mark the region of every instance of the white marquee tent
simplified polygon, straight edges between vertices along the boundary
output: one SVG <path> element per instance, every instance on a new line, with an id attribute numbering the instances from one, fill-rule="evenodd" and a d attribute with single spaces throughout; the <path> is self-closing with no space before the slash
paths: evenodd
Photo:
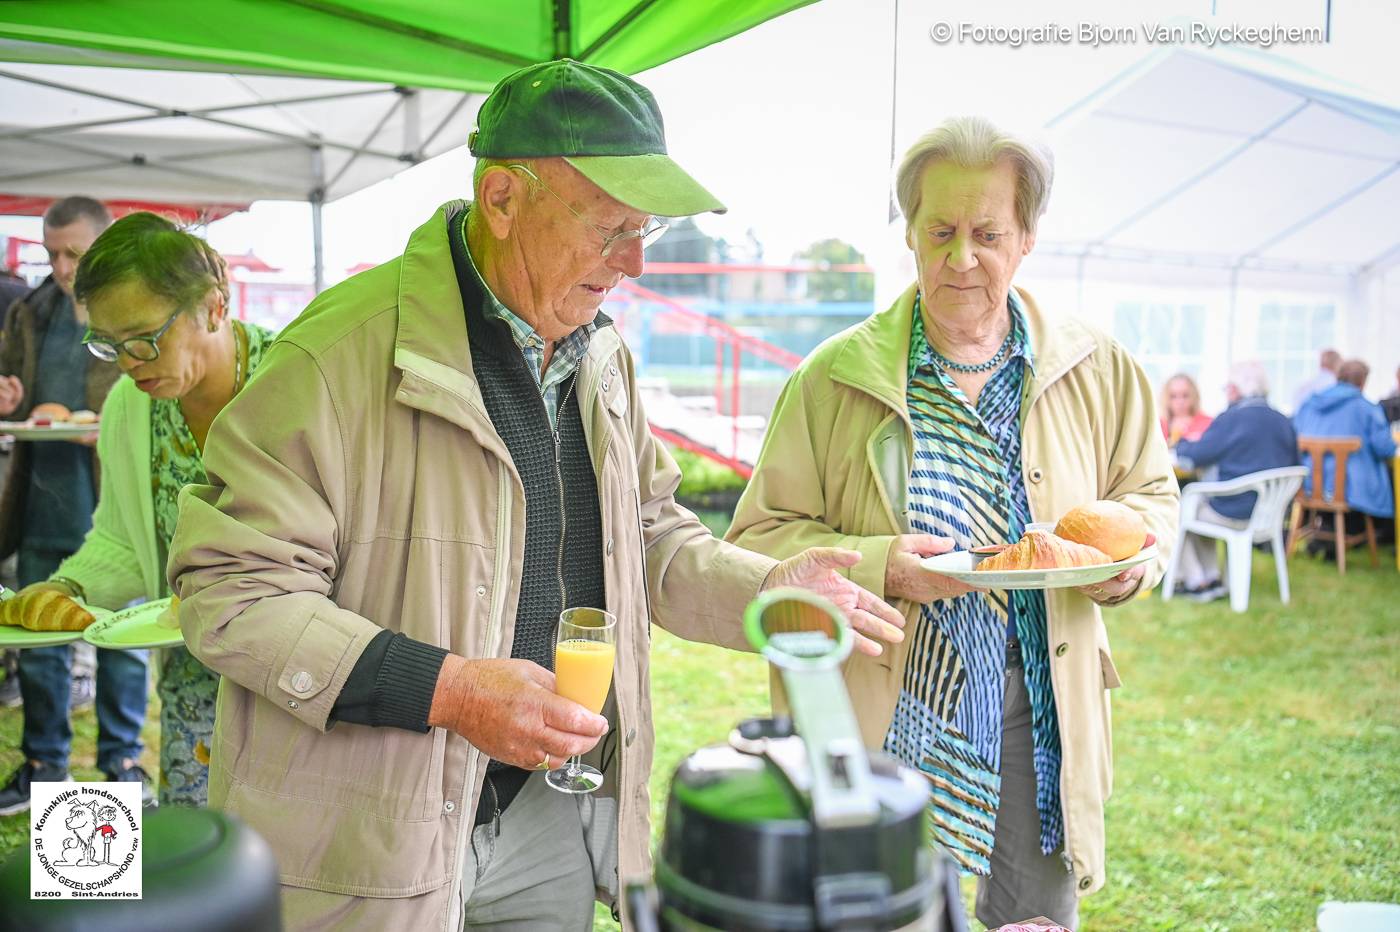
<path id="1" fill-rule="evenodd" d="M 1375 374 L 1367 387 L 1374 396 L 1391 392 L 1400 355 L 1400 171 L 1400 108 L 1264 53 L 1173 51 L 1149 57 L 1051 121 L 1048 127 L 1057 158 L 1056 188 L 1029 274 L 1074 281 L 1074 304 L 1137 343 L 1140 355 L 1160 354 L 1160 369 L 1195 368 L 1208 394 L 1217 397 L 1230 362 L 1261 357 L 1273 374 L 1275 403 L 1289 409 L 1294 387 L 1314 371 L 1317 351 L 1327 344 L 1369 361 Z M 1117 286 L 1091 283 L 1125 279 L 1195 290 L 1197 296 L 1176 302 L 1179 344 L 1173 349 L 1170 312 L 1144 296 L 1141 322 L 1133 322 L 1134 300 L 1107 302 Z M 1191 315 L 1184 307 L 1204 308 L 1199 360 L 1178 357 L 1191 348 Z"/>
<path id="2" fill-rule="evenodd" d="M 1149 55 L 1049 121 L 1044 132 L 1055 154 L 1056 184 L 1034 248 L 1017 280 L 1112 331 L 1146 360 L 1154 377 L 1179 367 L 1195 371 L 1216 403 L 1230 362 L 1261 357 L 1275 374 L 1276 402 L 1291 406 L 1291 387 L 1315 370 L 1316 351 L 1326 344 L 1368 360 L 1372 367 L 1371 395 L 1389 393 L 1400 356 L 1400 112 L 1400 106 L 1376 100 L 1272 55 L 1258 52 L 1169 50 Z"/>

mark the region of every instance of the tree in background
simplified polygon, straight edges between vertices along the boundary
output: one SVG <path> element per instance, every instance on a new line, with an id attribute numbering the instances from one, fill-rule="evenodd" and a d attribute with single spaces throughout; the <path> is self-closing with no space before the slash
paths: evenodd
<path id="1" fill-rule="evenodd" d="M 819 269 L 807 273 L 807 296 L 819 302 L 845 302 L 872 301 L 874 297 L 874 277 L 872 273 L 862 272 L 835 271 L 825 267 L 831 266 L 864 264 L 866 258 L 855 247 L 839 239 L 829 238 L 812 244 L 798 254 L 797 258 L 813 262 Z"/>

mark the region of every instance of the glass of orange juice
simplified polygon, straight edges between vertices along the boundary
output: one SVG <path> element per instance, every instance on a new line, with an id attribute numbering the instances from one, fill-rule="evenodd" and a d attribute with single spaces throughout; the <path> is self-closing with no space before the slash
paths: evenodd
<path id="1" fill-rule="evenodd" d="M 580 607 L 563 610 L 558 624 L 554 660 L 557 694 L 578 703 L 597 715 L 601 712 L 611 685 L 615 655 L 616 619 L 611 613 L 597 608 Z M 598 769 L 584 764 L 576 754 L 565 766 L 549 771 L 546 782 L 553 788 L 562 792 L 577 794 L 594 792 L 602 785 L 603 775 Z"/>

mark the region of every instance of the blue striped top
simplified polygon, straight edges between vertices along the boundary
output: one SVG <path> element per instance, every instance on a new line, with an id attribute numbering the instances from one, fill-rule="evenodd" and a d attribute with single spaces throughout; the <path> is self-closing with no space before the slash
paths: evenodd
<path id="1" fill-rule="evenodd" d="M 924 605 L 914 628 L 899 699 L 884 750 L 927 775 L 933 785 L 931 832 L 967 872 L 988 875 L 998 806 L 1006 641 L 1010 630 L 1019 638 L 1031 707 L 1042 853 L 1051 854 L 1063 843 L 1063 822 L 1059 792 L 1060 742 L 1050 675 L 1046 610 L 1043 591 L 990 591 Z M 914 432 L 914 462 L 909 484 L 911 532 L 952 537 L 958 549 L 1016 541 L 1031 518 L 1021 463 L 1021 410 L 1026 373 L 1033 368 L 1032 350 L 1021 304 L 1013 290 L 1007 302 L 1012 324 L 1012 348 L 973 404 L 935 360 L 925 336 L 920 299 L 916 295 L 910 353 L 907 401 Z"/>

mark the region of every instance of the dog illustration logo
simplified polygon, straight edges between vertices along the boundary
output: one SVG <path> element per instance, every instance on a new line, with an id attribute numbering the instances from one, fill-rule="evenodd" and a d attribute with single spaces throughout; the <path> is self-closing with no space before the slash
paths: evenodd
<path id="1" fill-rule="evenodd" d="M 31 815 L 31 893 L 34 898 L 140 898 L 140 840 L 141 824 L 140 787 L 136 784 L 35 784 Z"/>

